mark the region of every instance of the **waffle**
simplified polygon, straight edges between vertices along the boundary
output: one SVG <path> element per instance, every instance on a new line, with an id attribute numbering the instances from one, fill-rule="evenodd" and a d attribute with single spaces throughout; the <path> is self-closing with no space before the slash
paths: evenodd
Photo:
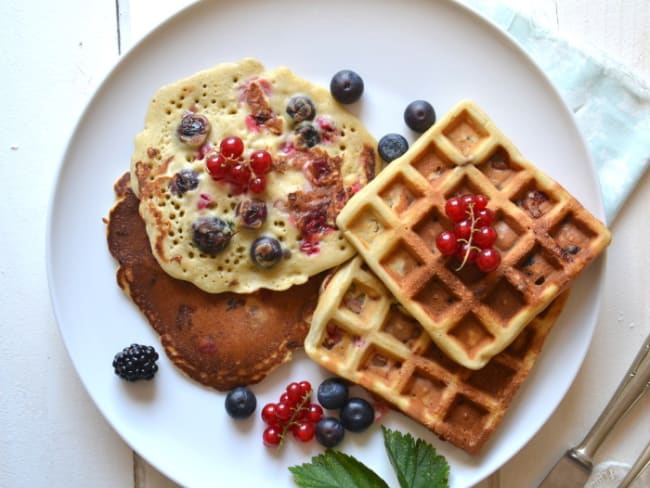
<path id="1" fill-rule="evenodd" d="M 551 303 L 608 244 L 611 238 L 609 230 L 561 186 L 526 160 L 474 102 L 464 101 L 420 137 L 407 153 L 384 169 L 373 182 L 358 192 L 346 205 L 337 219 L 337 224 L 374 272 L 412 316 L 426 329 L 437 344 L 446 354 L 465 367 L 479 369 L 510 344 L 531 320 Z M 453 223 L 445 216 L 444 207 L 448 198 L 468 193 L 482 193 L 489 198 L 488 207 L 495 215 L 494 227 L 499 235 L 495 244 L 503 259 L 495 271 L 485 274 L 470 265 L 457 272 L 457 260 L 440 255 L 435 246 L 435 238 L 442 230 L 451 230 Z"/>
<path id="2" fill-rule="evenodd" d="M 305 344 L 305 350 L 312 359 L 330 371 L 373 392 L 447 441 L 471 454 L 477 454 L 502 419 L 514 395 L 528 375 L 536 360 L 546 337 L 564 307 L 569 291 L 565 291 L 528 325 L 509 347 L 491 359 L 485 367 L 477 371 L 462 367 L 448 358 L 435 344 L 428 333 L 403 309 L 375 275 L 365 265 L 358 255 L 325 281 Z"/>

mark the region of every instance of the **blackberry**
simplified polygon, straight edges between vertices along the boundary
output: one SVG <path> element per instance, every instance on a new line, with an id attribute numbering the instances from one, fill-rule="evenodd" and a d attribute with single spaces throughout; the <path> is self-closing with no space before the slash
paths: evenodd
<path id="1" fill-rule="evenodd" d="M 115 374 L 128 381 L 132 382 L 143 379 L 146 380 L 151 380 L 154 376 L 158 369 L 156 362 L 159 356 L 155 349 L 151 346 L 136 344 L 132 344 L 116 354 L 112 363 L 114 368 Z"/>

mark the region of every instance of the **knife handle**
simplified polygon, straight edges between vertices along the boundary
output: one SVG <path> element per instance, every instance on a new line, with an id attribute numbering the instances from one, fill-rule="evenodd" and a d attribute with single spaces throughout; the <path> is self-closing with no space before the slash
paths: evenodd
<path id="1" fill-rule="evenodd" d="M 578 445 L 569 451 L 570 455 L 587 466 L 591 466 L 593 456 L 611 430 L 642 396 L 650 386 L 650 335 L 648 335 L 620 384 L 597 420 L 585 437 Z"/>

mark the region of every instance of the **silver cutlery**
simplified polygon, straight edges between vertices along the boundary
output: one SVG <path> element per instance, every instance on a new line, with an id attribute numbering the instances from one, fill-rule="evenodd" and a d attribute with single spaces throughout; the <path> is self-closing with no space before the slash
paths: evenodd
<path id="1" fill-rule="evenodd" d="M 644 342 L 621 382 L 608 403 L 591 429 L 580 443 L 566 452 L 557 462 L 541 483 L 538 488 L 582 488 L 587 480 L 593 468 L 592 458 L 609 433 L 618 422 L 633 406 L 640 399 L 650 386 L 650 334 Z M 643 462 L 637 469 L 642 470 Z"/>

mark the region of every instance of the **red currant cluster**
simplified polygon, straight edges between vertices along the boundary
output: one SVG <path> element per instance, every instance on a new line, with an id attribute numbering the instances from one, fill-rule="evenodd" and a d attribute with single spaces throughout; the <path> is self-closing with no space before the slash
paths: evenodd
<path id="1" fill-rule="evenodd" d="M 273 447 L 281 445 L 290 431 L 296 439 L 302 442 L 308 442 L 314 438 L 317 424 L 323 416 L 323 410 L 321 406 L 311 402 L 312 392 L 311 384 L 307 381 L 291 382 L 286 388 L 286 391 L 281 395 L 278 403 L 268 403 L 262 408 L 261 416 L 267 426 L 263 433 L 263 441 L 266 446 Z"/>
<path id="2" fill-rule="evenodd" d="M 265 150 L 258 150 L 251 153 L 246 163 L 243 159 L 244 144 L 240 137 L 230 136 L 223 139 L 220 143 L 220 152 L 211 152 L 206 159 L 206 164 L 208 171 L 214 180 L 231 183 L 234 193 L 241 194 L 249 190 L 254 193 L 262 193 L 266 187 L 266 174 L 271 170 L 273 163 L 271 154 Z"/>
<path id="3" fill-rule="evenodd" d="M 481 194 L 466 194 L 461 196 L 448 199 L 445 206 L 445 213 L 454 223 L 453 231 L 443 231 L 436 237 L 436 246 L 441 253 L 446 256 L 456 256 L 462 261 L 457 270 L 462 269 L 467 264 L 474 264 L 482 271 L 487 273 L 495 270 L 501 262 L 501 256 L 498 250 L 492 247 L 496 241 L 497 237 L 496 231 L 492 225 L 494 221 L 494 215 L 487 207 L 488 198 Z"/>

